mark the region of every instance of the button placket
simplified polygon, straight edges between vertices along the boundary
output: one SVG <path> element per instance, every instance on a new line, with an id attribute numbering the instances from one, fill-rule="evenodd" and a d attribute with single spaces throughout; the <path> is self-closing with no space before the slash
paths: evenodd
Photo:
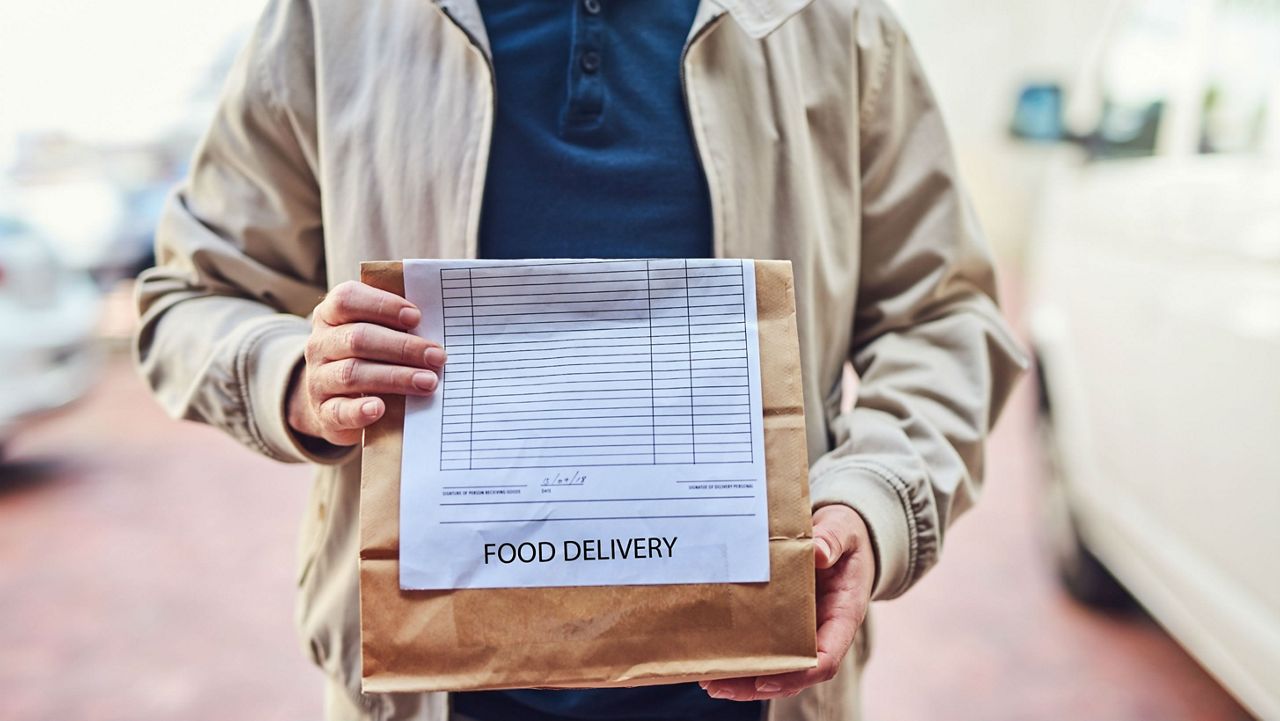
<path id="1" fill-rule="evenodd" d="M 580 0 L 574 4 L 573 40 L 570 53 L 569 84 L 569 97 L 562 118 L 562 130 L 590 128 L 597 125 L 604 110 L 605 92 L 603 74 L 605 33 L 604 9 L 602 0 Z"/>

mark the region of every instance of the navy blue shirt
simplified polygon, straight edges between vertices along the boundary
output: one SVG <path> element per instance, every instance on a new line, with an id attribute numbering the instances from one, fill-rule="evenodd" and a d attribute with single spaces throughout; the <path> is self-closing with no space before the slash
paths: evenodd
<path id="1" fill-rule="evenodd" d="M 497 104 L 480 227 L 479 255 L 489 259 L 710 257 L 712 250 L 712 225 L 708 191 L 689 126 L 680 79 L 681 56 L 698 0 L 479 0 L 495 64 Z M 567 690 L 526 690 L 459 693 L 454 696 L 454 710 L 481 721 L 626 720 L 667 721 L 754 721 L 761 717 L 762 705 L 711 699 L 696 683 L 631 689 Z"/>
<path id="2" fill-rule="evenodd" d="M 708 192 L 690 130 L 680 79 L 681 54 L 698 3 L 694 0 L 481 0 L 480 4 L 492 51 L 497 90 L 496 110 L 480 227 L 480 254 L 482 258 L 669 257 L 708 257 L 711 253 L 711 215 Z"/>

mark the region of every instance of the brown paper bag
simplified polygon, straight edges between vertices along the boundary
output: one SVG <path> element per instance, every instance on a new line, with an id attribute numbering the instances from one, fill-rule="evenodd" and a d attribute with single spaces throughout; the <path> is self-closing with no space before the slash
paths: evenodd
<path id="1" fill-rule="evenodd" d="M 540 687 L 593 687 L 630 686 L 778 673 L 816 666 L 813 542 L 807 479 L 808 467 L 793 284 L 789 261 L 755 261 L 756 275 L 769 519 L 771 580 L 767 583 L 403 591 L 398 585 L 398 525 L 404 397 L 386 396 L 387 415 L 365 432 L 360 513 L 360 592 L 364 691 L 371 693 Z M 369 262 L 360 267 L 364 283 L 404 295 L 401 262 Z"/>

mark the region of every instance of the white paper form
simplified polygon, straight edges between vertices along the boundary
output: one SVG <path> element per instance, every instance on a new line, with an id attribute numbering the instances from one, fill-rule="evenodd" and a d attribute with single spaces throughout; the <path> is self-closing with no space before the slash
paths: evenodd
<path id="1" fill-rule="evenodd" d="M 404 431 L 400 517 L 400 584 L 403 589 L 441 589 L 768 581 L 769 575 L 767 512 L 754 265 L 750 260 L 652 260 L 460 261 L 405 260 L 405 293 L 425 314 L 418 333 L 445 346 L 449 360 L 433 396 L 408 399 Z"/>

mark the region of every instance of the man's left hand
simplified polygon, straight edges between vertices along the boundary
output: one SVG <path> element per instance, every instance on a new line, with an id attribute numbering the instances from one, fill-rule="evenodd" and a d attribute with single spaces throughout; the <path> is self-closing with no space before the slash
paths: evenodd
<path id="1" fill-rule="evenodd" d="M 818 665 L 812 669 L 777 675 L 707 681 L 699 683 L 712 697 L 740 701 L 763 700 L 793 696 L 809 686 L 833 679 L 866 615 L 875 576 L 875 556 L 868 530 L 860 515 L 846 506 L 834 505 L 821 508 L 813 515 L 816 575 L 817 649 Z"/>

